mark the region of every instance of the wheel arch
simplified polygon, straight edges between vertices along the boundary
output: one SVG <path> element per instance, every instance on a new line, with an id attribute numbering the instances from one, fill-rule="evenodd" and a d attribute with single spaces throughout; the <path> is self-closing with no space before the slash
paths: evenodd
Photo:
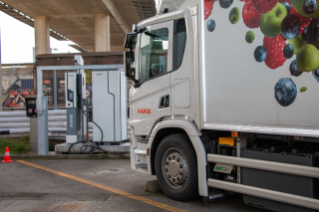
<path id="1" fill-rule="evenodd" d="M 201 134 L 198 130 L 194 123 L 186 120 L 167 120 L 158 123 L 152 131 L 149 141 L 148 146 L 149 150 L 148 164 L 150 164 L 150 169 L 151 174 L 155 175 L 155 156 L 157 148 L 160 143 L 163 139 L 165 137 L 172 134 L 178 133 L 182 133 L 186 134 L 189 138 L 192 145 L 195 151 L 197 159 L 198 173 L 198 180 L 199 194 L 202 196 L 208 196 L 208 191 L 206 169 L 207 162 L 206 157 L 206 152 L 200 138 Z"/>

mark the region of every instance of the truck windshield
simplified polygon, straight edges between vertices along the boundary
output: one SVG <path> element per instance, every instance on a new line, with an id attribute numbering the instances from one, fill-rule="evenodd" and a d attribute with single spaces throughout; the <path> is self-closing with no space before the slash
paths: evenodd
<path id="1" fill-rule="evenodd" d="M 141 45 L 140 50 L 141 54 L 140 61 L 140 66 L 139 81 L 142 82 L 151 78 L 167 73 L 167 58 L 169 42 L 168 35 L 169 37 L 169 32 L 168 28 L 164 28 L 155 30 L 143 33 L 141 37 Z"/>

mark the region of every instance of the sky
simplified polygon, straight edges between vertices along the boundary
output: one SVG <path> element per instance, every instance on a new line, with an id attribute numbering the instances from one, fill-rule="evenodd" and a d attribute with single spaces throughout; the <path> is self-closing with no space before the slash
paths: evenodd
<path id="1" fill-rule="evenodd" d="M 34 36 L 34 28 L 27 25 L 23 23 L 0 11 L 0 19 L 1 41 L 1 60 L 2 64 L 9 64 L 30 63 L 34 62 L 33 50 L 35 45 Z M 77 53 L 80 52 L 67 45 L 74 43 L 71 41 L 59 41 L 51 37 L 50 38 L 50 45 L 53 53 Z M 158 0 L 155 0 L 157 6 Z"/>
<path id="2" fill-rule="evenodd" d="M 0 16 L 1 38 L 1 59 L 2 64 L 9 64 L 28 63 L 33 63 L 33 49 L 35 45 L 34 36 L 34 28 L 27 25 L 23 23 L 0 11 Z M 80 52 L 67 45 L 74 43 L 70 41 L 59 41 L 51 37 L 50 40 L 50 45 L 52 49 L 52 53 L 73 53 Z"/>

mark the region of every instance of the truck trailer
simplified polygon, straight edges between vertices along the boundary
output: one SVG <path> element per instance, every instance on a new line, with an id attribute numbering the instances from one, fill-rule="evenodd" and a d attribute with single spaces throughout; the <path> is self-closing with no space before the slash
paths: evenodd
<path id="1" fill-rule="evenodd" d="M 274 211 L 319 211 L 319 115 L 319 68 L 319 15 L 318 2 L 302 0 L 159 0 L 158 15 L 142 21 L 132 27 L 132 33 L 126 34 L 125 47 L 129 49 L 125 54 L 126 76 L 135 82 L 129 92 L 130 116 L 131 168 L 147 174 L 156 175 L 160 186 L 166 195 L 174 200 L 187 201 L 202 195 L 205 202 L 217 201 L 232 195 L 242 195 L 244 203 Z"/>

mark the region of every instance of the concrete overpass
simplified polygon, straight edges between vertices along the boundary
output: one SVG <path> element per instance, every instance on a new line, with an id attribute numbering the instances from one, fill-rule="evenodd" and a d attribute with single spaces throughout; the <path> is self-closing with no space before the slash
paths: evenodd
<path id="1" fill-rule="evenodd" d="M 29 0 L 25 1 L 17 0 L 0 0 L 0 10 L 13 17 L 35 28 L 35 36 L 36 54 L 45 54 L 50 53 L 50 48 L 49 37 L 51 36 L 59 40 L 70 40 L 78 44 L 73 47 L 81 51 L 97 52 L 110 51 L 122 51 L 125 34 L 132 30 L 132 25 L 137 23 L 142 20 L 150 17 L 156 14 L 155 4 L 154 0 L 51 0 L 47 1 L 41 0 Z"/>

